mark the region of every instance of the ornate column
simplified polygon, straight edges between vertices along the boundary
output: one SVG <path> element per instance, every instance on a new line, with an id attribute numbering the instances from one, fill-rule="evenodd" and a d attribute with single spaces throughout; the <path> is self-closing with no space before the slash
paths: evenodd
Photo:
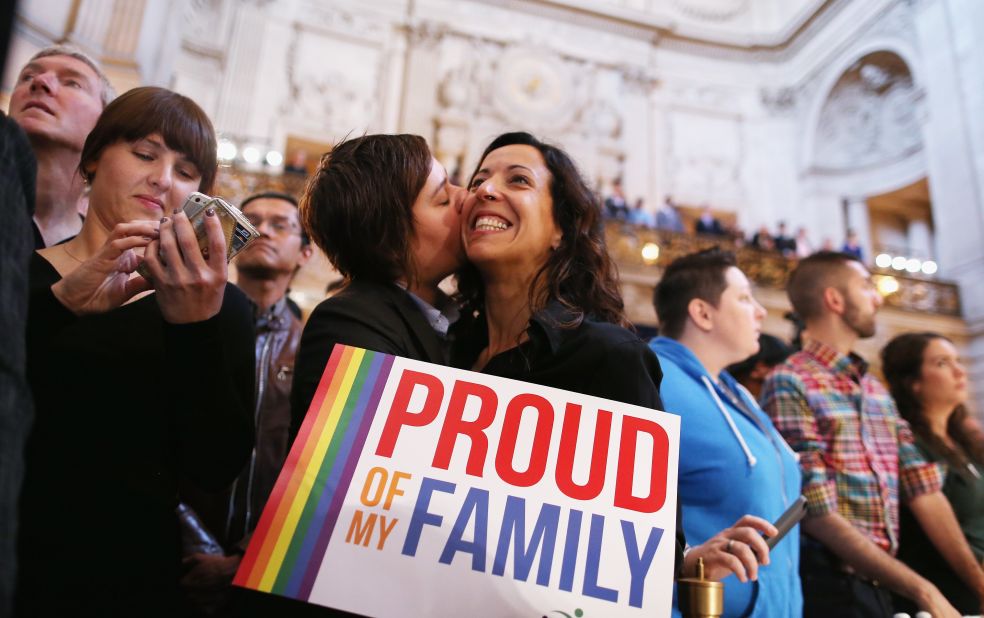
<path id="1" fill-rule="evenodd" d="M 980 285 L 984 270 L 984 207 L 984 122 L 979 111 L 984 101 L 984 83 L 979 79 L 984 67 L 984 42 L 974 28 L 984 21 L 984 4 L 970 0 L 910 0 L 922 55 L 927 107 L 927 120 L 924 130 L 940 270 L 941 275 L 959 283 L 964 316 L 968 324 L 969 344 L 964 352 L 968 361 L 971 384 L 984 384 L 984 286 Z M 978 414 L 984 413 L 984 392 L 973 393 Z"/>
<path id="2" fill-rule="evenodd" d="M 913 256 L 924 260 L 928 258 L 936 259 L 936 253 L 933 246 L 932 232 L 928 222 L 922 219 L 909 221 L 907 232 L 907 240 L 910 252 Z"/>
<path id="3" fill-rule="evenodd" d="M 261 9 L 254 7 L 250 2 L 237 5 L 226 58 L 227 64 L 219 100 L 219 107 L 214 119 L 216 131 L 237 134 L 249 134 L 249 121 L 253 97 L 243 95 L 254 92 L 257 81 L 256 67 L 259 66 L 265 27 L 265 19 Z"/>

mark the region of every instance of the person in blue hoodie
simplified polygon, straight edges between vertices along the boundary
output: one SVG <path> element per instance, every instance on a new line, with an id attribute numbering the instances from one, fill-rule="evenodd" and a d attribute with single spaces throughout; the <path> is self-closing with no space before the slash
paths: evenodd
<path id="1" fill-rule="evenodd" d="M 668 266 L 653 295 L 662 335 L 649 344 L 656 353 L 664 373 L 661 391 L 665 410 L 682 416 L 678 490 L 686 537 L 693 546 L 684 560 L 684 576 L 694 576 L 696 558 L 703 557 L 708 578 L 724 580 L 725 617 L 801 617 L 803 603 L 798 569 L 799 551 L 798 525 L 770 551 L 759 533 L 775 534 L 769 522 L 776 520 L 800 495 L 801 479 L 797 458 L 750 394 L 724 368 L 757 352 L 758 339 L 765 310 L 753 297 L 748 279 L 736 265 L 734 255 L 715 248 L 681 257 Z"/>

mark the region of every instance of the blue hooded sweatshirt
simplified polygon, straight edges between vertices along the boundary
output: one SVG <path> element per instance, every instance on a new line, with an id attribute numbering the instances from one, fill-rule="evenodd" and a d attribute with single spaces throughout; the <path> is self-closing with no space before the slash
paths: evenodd
<path id="1" fill-rule="evenodd" d="M 681 437 L 678 488 L 678 498 L 682 506 L 683 526 L 689 545 L 701 544 L 720 531 L 733 525 L 742 515 L 751 514 L 773 522 L 800 496 L 801 476 L 797 458 L 750 394 L 725 371 L 718 376 L 726 388 L 721 388 L 689 349 L 675 340 L 659 336 L 649 344 L 659 359 L 664 374 L 660 389 L 665 411 L 681 415 Z M 799 529 L 797 525 L 770 551 L 770 565 L 759 568 L 757 582 L 741 583 L 734 574 L 724 579 L 725 617 L 801 617 L 803 603 L 799 573 Z M 674 599 L 674 616 L 680 615 Z"/>

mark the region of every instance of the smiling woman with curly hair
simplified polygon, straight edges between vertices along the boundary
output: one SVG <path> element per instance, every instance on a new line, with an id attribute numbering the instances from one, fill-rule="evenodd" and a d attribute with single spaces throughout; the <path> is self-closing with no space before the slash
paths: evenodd
<path id="1" fill-rule="evenodd" d="M 655 409 L 663 409 L 658 389 L 662 374 L 655 354 L 632 332 L 628 330 L 615 268 L 605 246 L 599 204 L 569 157 L 562 149 L 546 144 L 525 132 L 501 134 L 486 148 L 470 181 L 462 212 L 462 242 L 471 265 L 459 276 L 459 293 L 475 323 L 457 329 L 452 361 L 456 365 L 495 375 L 582 393 Z M 684 543 L 678 537 L 678 565 Z"/>

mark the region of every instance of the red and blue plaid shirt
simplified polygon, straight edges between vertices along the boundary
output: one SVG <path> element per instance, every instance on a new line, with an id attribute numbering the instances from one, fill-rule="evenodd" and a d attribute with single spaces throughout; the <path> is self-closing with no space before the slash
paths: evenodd
<path id="1" fill-rule="evenodd" d="M 942 479 L 938 468 L 925 460 L 916 447 L 910 427 L 898 414 L 893 400 L 881 382 L 867 373 L 867 363 L 855 355 L 846 356 L 815 340 L 810 340 L 802 350 L 774 369 L 765 382 L 761 396 L 763 408 L 772 416 L 776 428 L 799 455 L 803 478 L 803 492 L 808 501 L 808 513 L 813 516 L 837 511 L 875 544 L 893 555 L 898 547 L 900 486 L 906 500 L 941 490 Z"/>

